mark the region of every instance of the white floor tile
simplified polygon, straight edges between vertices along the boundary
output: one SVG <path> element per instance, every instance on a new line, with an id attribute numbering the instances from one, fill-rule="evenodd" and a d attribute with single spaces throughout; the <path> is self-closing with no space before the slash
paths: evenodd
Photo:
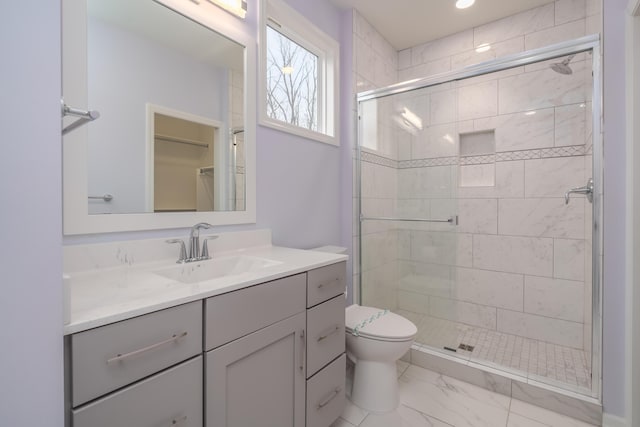
<path id="1" fill-rule="evenodd" d="M 341 418 L 356 426 L 360 425 L 365 418 L 369 412 L 357 406 L 347 399 L 346 405 Z"/>
<path id="2" fill-rule="evenodd" d="M 400 377 L 406 370 L 409 366 L 410 364 L 406 362 L 400 360 L 396 362 L 396 364 L 398 377 Z"/>
<path id="3" fill-rule="evenodd" d="M 414 366 L 410 366 L 400 380 L 400 399 L 402 404 L 422 413 L 457 427 L 502 427 L 506 426 L 510 398 L 472 385 L 460 382 Z"/>
<path id="4" fill-rule="evenodd" d="M 451 425 L 421 413 L 404 405 L 400 405 L 396 411 L 384 414 L 369 414 L 360 426 L 361 427 L 452 427 Z"/>
<path id="5" fill-rule="evenodd" d="M 354 425 L 346 421 L 341 418 L 339 418 L 329 427 L 355 427 Z"/>
<path id="6" fill-rule="evenodd" d="M 510 419 L 511 421 L 511 413 L 531 420 L 535 420 L 538 424 L 531 423 L 529 424 L 509 424 L 509 427 L 524 426 L 528 427 L 528 426 L 573 427 L 593 427 L 592 425 L 548 410 L 527 403 L 516 399 L 512 399 Z"/>
<path id="7" fill-rule="evenodd" d="M 507 422 L 507 427 L 548 427 L 548 424 L 543 424 L 537 421 L 532 420 L 514 413 L 509 413 L 508 424 Z"/>

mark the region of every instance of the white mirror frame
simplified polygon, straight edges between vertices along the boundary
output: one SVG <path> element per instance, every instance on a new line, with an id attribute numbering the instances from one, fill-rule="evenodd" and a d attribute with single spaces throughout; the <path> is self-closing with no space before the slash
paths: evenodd
<path id="1" fill-rule="evenodd" d="M 249 35 L 244 23 L 223 10 L 207 2 L 203 2 L 199 5 L 193 2 L 182 0 L 154 0 L 195 21 L 245 46 L 244 101 L 245 157 L 245 211 L 239 211 L 111 214 L 88 214 L 87 127 L 90 123 L 65 136 L 63 143 L 63 229 L 65 235 L 70 235 L 189 227 L 198 222 L 207 222 L 213 225 L 247 224 L 256 222 L 256 103 L 254 99 L 256 92 L 256 41 Z M 85 0 L 64 0 L 71 7 L 63 8 L 63 17 L 86 23 L 86 13 L 81 6 Z M 86 100 L 86 94 L 64 93 L 65 101 L 73 98 Z M 86 61 L 72 65 L 85 72 L 80 78 L 86 79 Z M 86 51 L 86 37 L 73 39 L 73 43 L 84 43 L 85 46 L 73 46 Z M 80 103 L 73 107 L 90 109 Z M 78 30 L 86 32 L 86 28 Z"/>

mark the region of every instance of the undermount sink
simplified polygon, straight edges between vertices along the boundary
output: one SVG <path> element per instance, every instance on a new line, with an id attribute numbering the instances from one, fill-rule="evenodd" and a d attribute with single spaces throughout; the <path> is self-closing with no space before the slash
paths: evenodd
<path id="1" fill-rule="evenodd" d="M 188 284 L 253 272 L 283 263 L 281 262 L 268 259 L 243 255 L 238 256 L 233 256 L 217 258 L 209 260 L 178 265 L 173 267 L 154 271 L 155 274 L 184 283 Z"/>

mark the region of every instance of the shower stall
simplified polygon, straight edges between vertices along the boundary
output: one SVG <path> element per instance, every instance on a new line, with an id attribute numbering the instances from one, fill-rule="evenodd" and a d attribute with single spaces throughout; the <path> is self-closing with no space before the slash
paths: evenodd
<path id="1" fill-rule="evenodd" d="M 598 399 L 600 395 L 601 299 L 601 225 L 600 54 L 597 35 L 505 57 L 432 77 L 402 83 L 358 94 L 358 140 L 356 170 L 359 264 L 356 299 L 364 305 L 390 309 L 412 320 L 419 327 L 413 350 L 455 359 L 465 364 L 505 372 L 524 381 L 533 381 Z"/>

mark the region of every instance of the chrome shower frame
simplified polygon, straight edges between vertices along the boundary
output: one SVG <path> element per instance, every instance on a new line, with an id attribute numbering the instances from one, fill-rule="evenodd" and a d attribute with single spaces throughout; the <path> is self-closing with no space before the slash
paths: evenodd
<path id="1" fill-rule="evenodd" d="M 591 362 L 592 380 L 591 398 L 602 401 L 602 297 L 603 229 L 602 225 L 603 211 L 602 163 L 603 159 L 602 124 L 602 85 L 600 35 L 596 34 L 499 58 L 456 70 L 439 74 L 429 77 L 411 80 L 376 89 L 358 93 L 356 97 L 357 107 L 357 129 L 356 162 L 355 166 L 358 228 L 358 285 L 354 292 L 354 300 L 361 304 L 362 298 L 362 190 L 361 163 L 362 159 L 362 102 L 458 80 L 474 77 L 530 64 L 589 51 L 592 55 L 593 90 L 592 95 L 592 175 L 593 181 L 592 266 L 592 358 Z"/>

